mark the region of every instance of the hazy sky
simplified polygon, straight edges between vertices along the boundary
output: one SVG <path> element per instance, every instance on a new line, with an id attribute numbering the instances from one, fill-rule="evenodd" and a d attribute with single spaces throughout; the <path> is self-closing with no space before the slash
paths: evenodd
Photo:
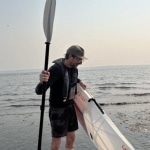
<path id="1" fill-rule="evenodd" d="M 56 0 L 56 9 L 55 16 L 52 39 L 50 49 L 49 66 L 53 60 L 64 56 L 66 49 L 73 44 L 77 44 L 84 48 L 88 60 L 83 63 L 83 66 L 96 66 L 119 65 L 141 65 L 146 64 L 150 65 L 150 0 Z M 44 69 L 45 43 L 46 39 L 43 30 L 43 15 L 45 0 L 0 0 L 0 70 L 27 69 Z"/>

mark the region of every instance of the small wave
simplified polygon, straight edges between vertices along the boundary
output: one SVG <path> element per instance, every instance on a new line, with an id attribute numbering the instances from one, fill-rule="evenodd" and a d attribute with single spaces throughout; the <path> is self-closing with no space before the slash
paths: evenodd
<path id="1" fill-rule="evenodd" d="M 114 86 L 118 84 L 114 83 L 104 83 L 102 84 L 96 84 L 94 85 L 103 86 L 111 86 L 109 85 Z"/>
<path id="2" fill-rule="evenodd" d="M 5 101 L 10 102 L 14 100 L 12 99 L 8 99 L 4 100 L 6 99 L 2 100 Z"/>
<path id="3" fill-rule="evenodd" d="M 40 112 L 26 112 L 24 113 L 12 113 L 0 114 L 0 117 L 9 116 L 13 116 L 26 115 L 30 115 L 35 114 Z"/>
<path id="4" fill-rule="evenodd" d="M 120 84 L 125 85 L 128 84 L 126 85 L 133 84 L 137 84 L 135 83 L 127 82 L 129 83 L 120 83 Z"/>
<path id="5" fill-rule="evenodd" d="M 117 89 L 121 89 L 125 90 L 132 89 L 136 89 L 138 87 L 132 87 L 122 86 L 118 87 L 120 86 L 116 87 L 113 88 Z"/>
<path id="6" fill-rule="evenodd" d="M 114 87 L 107 87 L 103 86 L 105 87 L 99 87 L 99 89 L 104 90 L 108 89 L 112 89 Z"/>
<path id="7" fill-rule="evenodd" d="M 0 96 L 15 96 L 20 94 L 17 93 L 3 93 L 5 94 L 0 94 Z"/>
<path id="8" fill-rule="evenodd" d="M 0 96 L 10 96 L 10 94 L 8 93 L 4 93 L 6 94 L 0 94 Z"/>
<path id="9" fill-rule="evenodd" d="M 32 101 L 36 102 L 37 101 L 41 101 L 41 99 L 35 98 L 19 98 L 21 97 L 17 98 L 13 97 L 15 98 L 9 98 L 1 100 L 2 101 L 11 102 L 9 101 L 20 102 L 22 100 L 25 102 Z"/>
<path id="10" fill-rule="evenodd" d="M 33 104 L 35 105 L 11 105 L 8 107 L 38 107 L 42 105 L 37 105 Z M 45 105 L 45 107 L 49 107 L 49 105 Z"/>
<path id="11" fill-rule="evenodd" d="M 142 96 L 150 96 L 150 93 L 135 93 L 131 94 L 126 94 L 126 96 L 133 96 L 137 97 Z"/>
<path id="12" fill-rule="evenodd" d="M 150 102 L 118 102 L 116 103 L 99 103 L 101 107 L 102 106 L 113 105 L 126 105 L 139 104 L 149 104 Z"/>
<path id="13" fill-rule="evenodd" d="M 108 87 L 106 86 L 102 86 L 100 87 L 99 88 L 99 89 L 104 90 L 111 89 L 115 89 L 126 90 L 133 89 L 137 89 L 137 87 L 133 87 L 125 86 L 120 86 L 110 87 L 112 86 Z"/>

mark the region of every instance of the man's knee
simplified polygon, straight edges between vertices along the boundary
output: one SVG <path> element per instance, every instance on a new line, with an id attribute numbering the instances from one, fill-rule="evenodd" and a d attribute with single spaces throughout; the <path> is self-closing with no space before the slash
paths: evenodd
<path id="1" fill-rule="evenodd" d="M 70 132 L 67 134 L 66 141 L 66 146 L 67 150 L 73 150 L 73 144 L 75 140 L 75 133 L 74 132 Z"/>
<path id="2" fill-rule="evenodd" d="M 61 138 L 52 138 L 51 150 L 59 150 L 61 142 Z"/>
<path id="3" fill-rule="evenodd" d="M 68 132 L 66 137 L 67 141 L 71 142 L 72 144 L 75 140 L 75 132 Z"/>

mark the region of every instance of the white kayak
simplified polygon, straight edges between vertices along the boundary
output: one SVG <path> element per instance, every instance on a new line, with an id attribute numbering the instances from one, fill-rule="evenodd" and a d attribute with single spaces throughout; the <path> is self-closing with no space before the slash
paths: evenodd
<path id="1" fill-rule="evenodd" d="M 78 83 L 77 88 L 77 93 L 74 100 L 76 105 L 75 106 L 78 119 L 81 125 L 91 140 L 95 146 L 97 150 L 135 150 L 134 148 L 129 142 L 123 135 L 111 120 L 96 101 L 92 95 L 85 90 L 84 91 Z"/>

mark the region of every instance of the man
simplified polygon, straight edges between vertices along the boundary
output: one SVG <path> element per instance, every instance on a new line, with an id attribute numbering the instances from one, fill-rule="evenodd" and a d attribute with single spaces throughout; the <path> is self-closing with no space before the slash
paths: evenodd
<path id="1" fill-rule="evenodd" d="M 52 62 L 55 64 L 51 66 L 48 71 L 42 71 L 40 75 L 40 82 L 37 86 L 35 90 L 37 94 L 42 94 L 42 83 L 47 81 L 47 85 L 46 89 L 50 88 L 50 95 L 49 99 L 50 105 L 49 116 L 51 124 L 52 134 L 52 139 L 51 150 L 59 150 L 61 142 L 61 137 L 67 136 L 66 137 L 66 150 L 73 150 L 73 146 L 75 139 L 75 132 L 78 128 L 77 116 L 76 115 L 74 107 L 73 99 L 75 95 L 77 82 L 78 83 L 82 86 L 85 90 L 86 86 L 79 78 L 78 80 L 78 68 L 77 70 L 78 65 L 81 65 L 83 60 L 87 58 L 84 57 L 84 49 L 81 47 L 77 45 L 72 45 L 74 46 L 69 47 L 67 51 L 66 52 L 65 58 L 58 59 Z"/>

